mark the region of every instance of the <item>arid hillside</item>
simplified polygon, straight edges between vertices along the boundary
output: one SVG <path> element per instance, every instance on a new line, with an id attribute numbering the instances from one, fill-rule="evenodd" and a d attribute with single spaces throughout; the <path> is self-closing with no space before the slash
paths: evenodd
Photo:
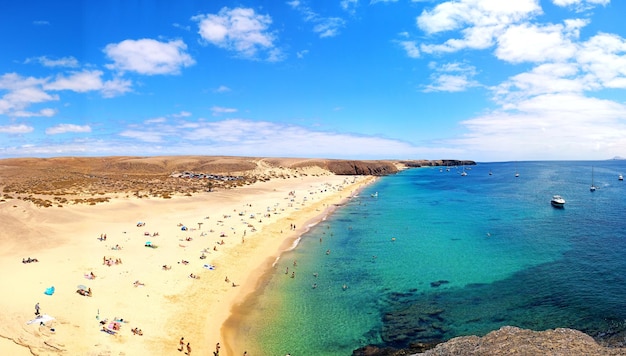
<path id="1" fill-rule="evenodd" d="M 28 200 L 40 206 L 61 206 L 65 204 L 85 203 L 92 204 L 105 201 L 115 196 L 135 196 L 141 198 L 155 197 L 169 198 L 175 195 L 190 195 L 196 192 L 230 188 L 253 183 L 259 180 L 284 179 L 301 176 L 330 174 L 349 175 L 382 175 L 396 173 L 402 165 L 391 161 L 359 161 L 315 159 L 238 157 L 194 156 L 164 156 L 160 157 L 67 157 L 45 158 L 16 158 L 0 160 L 0 185 L 3 200 L 16 199 Z"/>

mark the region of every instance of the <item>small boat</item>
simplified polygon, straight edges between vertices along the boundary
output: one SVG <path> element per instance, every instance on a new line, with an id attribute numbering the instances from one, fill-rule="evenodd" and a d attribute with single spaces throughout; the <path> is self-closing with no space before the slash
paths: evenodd
<path id="1" fill-rule="evenodd" d="M 594 184 L 594 170 L 592 165 L 592 180 L 590 188 L 591 193 L 592 192 L 596 191 L 597 188 L 596 187 Z"/>
<path id="2" fill-rule="evenodd" d="M 378 192 L 374 192 L 376 193 L 372 193 L 371 196 L 372 197 L 378 197 Z"/>
<path id="3" fill-rule="evenodd" d="M 619 174 L 618 179 L 619 181 L 623 181 L 623 175 L 621 174 Z"/>
<path id="4" fill-rule="evenodd" d="M 493 174 L 491 170 L 489 171 L 489 175 L 492 175 Z"/>
<path id="5" fill-rule="evenodd" d="M 555 207 L 560 208 L 564 207 L 565 203 L 565 200 L 559 195 L 554 195 L 551 200 L 551 205 Z"/>

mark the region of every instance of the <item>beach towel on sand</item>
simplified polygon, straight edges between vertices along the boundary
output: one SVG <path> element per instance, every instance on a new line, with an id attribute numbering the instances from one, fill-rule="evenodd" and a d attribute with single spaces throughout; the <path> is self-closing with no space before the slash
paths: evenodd
<path id="1" fill-rule="evenodd" d="M 50 295 L 54 294 L 55 290 L 55 288 L 56 287 L 52 286 L 50 287 L 45 290 L 44 294 L 49 295 Z"/>

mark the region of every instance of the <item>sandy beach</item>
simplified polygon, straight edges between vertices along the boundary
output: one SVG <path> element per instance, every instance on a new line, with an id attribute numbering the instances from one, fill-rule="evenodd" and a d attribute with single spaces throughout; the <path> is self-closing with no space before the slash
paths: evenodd
<path id="1" fill-rule="evenodd" d="M 261 181 L 245 186 L 165 199 L 116 196 L 108 202 L 94 205 L 82 204 L 43 208 L 24 200 L 10 199 L 0 203 L 2 248 L 0 262 L 4 293 L 0 297 L 0 353 L 15 355 L 111 355 L 176 354 L 182 337 L 185 352 L 188 343 L 194 355 L 211 355 L 220 342 L 220 355 L 240 355 L 245 348 L 245 340 L 225 339 L 228 330 L 222 327 L 233 309 L 255 290 L 257 280 L 272 264 L 306 229 L 308 225 L 322 219 L 334 207 L 375 179 L 371 176 L 346 176 L 319 174 Z M 52 286 L 55 291 L 50 295 L 45 294 Z M 39 318 L 34 314 L 39 303 Z M 29 258 L 38 262 L 24 263 Z"/>

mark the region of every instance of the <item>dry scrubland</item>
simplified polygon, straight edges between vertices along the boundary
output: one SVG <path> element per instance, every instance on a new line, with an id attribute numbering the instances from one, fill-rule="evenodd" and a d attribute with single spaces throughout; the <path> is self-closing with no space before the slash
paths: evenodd
<path id="1" fill-rule="evenodd" d="M 113 198 L 169 198 L 179 195 L 189 196 L 196 193 L 248 185 L 258 181 L 268 181 L 272 179 L 286 179 L 301 176 L 337 174 L 378 175 L 393 173 L 404 165 L 400 163 L 388 161 L 359 161 L 283 158 L 223 157 L 189 156 L 178 156 L 176 157 L 113 157 L 91 158 L 64 157 L 43 159 L 35 158 L 20 158 L 0 160 L 0 188 L 2 192 L 2 200 L 19 199 L 31 202 L 40 207 L 62 206 L 70 204 L 95 204 L 108 201 Z M 180 177 L 185 172 L 218 175 L 224 179 L 188 178 Z"/>

